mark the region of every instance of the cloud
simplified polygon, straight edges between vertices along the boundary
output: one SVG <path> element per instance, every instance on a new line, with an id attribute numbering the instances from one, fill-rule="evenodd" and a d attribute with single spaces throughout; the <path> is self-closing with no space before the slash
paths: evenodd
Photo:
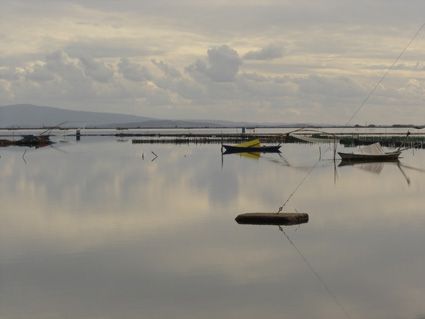
<path id="1" fill-rule="evenodd" d="M 72 82 L 76 82 L 85 78 L 86 78 L 80 63 L 80 60 L 71 58 L 68 54 L 61 50 L 59 50 L 54 52 L 47 55 L 44 62 L 43 67 L 46 71 L 57 75 L 60 80 Z"/>
<path id="2" fill-rule="evenodd" d="M 165 0 L 128 1 L 60 0 L 46 6 L 20 1 L 23 10 L 17 10 L 16 1 L 5 0 L 2 8 L 5 13 L 0 23 L 2 45 L 0 49 L 0 77 L 2 88 L 0 103 L 32 103 L 100 111 L 128 112 L 159 117 L 198 117 L 273 121 L 283 115 L 289 121 L 341 119 L 364 97 L 366 89 L 375 83 L 380 68 L 385 69 L 399 53 L 416 29 L 424 3 L 414 0 L 409 6 L 380 0 L 372 2 L 363 1 L 357 2 L 326 0 L 317 5 L 307 1 L 252 0 L 227 3 L 221 0 L 212 2 L 189 0 L 171 4 Z M 369 102 L 382 110 L 404 106 L 422 115 L 424 83 L 419 76 L 424 65 L 417 63 L 422 55 L 419 36 Z M 385 112 L 391 122 L 394 114 L 399 114 L 408 121 L 408 112 Z M 364 115 L 373 116 L 372 106 L 367 104 Z"/>
<path id="3" fill-rule="evenodd" d="M 102 75 L 101 68 L 97 69 L 95 64 L 90 65 L 89 59 L 85 65 L 78 59 L 72 58 L 63 51 L 60 50 L 46 55 L 43 59 L 26 63 L 19 67 L 21 71 L 22 75 L 19 79 L 8 82 L 10 90 L 15 98 L 15 103 L 24 103 L 28 102 L 52 105 L 54 103 L 47 101 L 64 101 L 71 100 L 79 102 L 84 98 L 94 95 L 94 85 L 96 81 L 102 79 Z M 93 80 L 95 76 L 98 80 Z"/>
<path id="4" fill-rule="evenodd" d="M 163 53 L 162 51 L 156 48 L 140 44 L 136 39 L 128 38 L 120 38 L 86 39 L 83 38 L 68 44 L 66 46 L 63 50 L 72 56 L 90 56 L 94 58 L 123 57 L 131 58 L 129 57 L 152 56 L 150 55 L 157 56 Z"/>
<path id="5" fill-rule="evenodd" d="M 113 77 L 113 72 L 109 66 L 102 62 L 99 62 L 90 57 L 81 57 L 80 60 L 83 67 L 83 69 L 86 75 L 90 77 L 96 81 L 105 83 L 111 81 Z"/>
<path id="6" fill-rule="evenodd" d="M 136 63 L 131 62 L 128 58 L 122 58 L 118 64 L 118 68 L 123 77 L 128 80 L 137 82 L 142 81 L 147 81 L 152 80 L 152 76 L 150 72 L 147 68 Z"/>
<path id="7" fill-rule="evenodd" d="M 355 97 L 364 96 L 365 90 L 356 83 L 351 79 L 347 77 L 341 76 L 328 77 L 317 75 L 311 75 L 307 77 L 298 80 L 302 93 L 311 95 L 315 96 L 334 97 L 351 98 Z"/>
<path id="8" fill-rule="evenodd" d="M 282 47 L 271 44 L 271 45 L 268 46 L 259 50 L 247 52 L 243 57 L 244 59 L 249 60 L 271 60 L 281 58 L 283 55 L 284 51 Z"/>
<path id="9" fill-rule="evenodd" d="M 405 63 L 399 63 L 395 65 L 390 69 L 392 70 L 404 71 L 419 72 L 423 72 L 425 68 L 424 62 L 416 61 L 416 63 L 409 64 Z M 386 71 L 389 69 L 389 65 L 372 65 L 368 66 L 368 69 L 373 70 L 381 70 Z"/>
<path id="10" fill-rule="evenodd" d="M 207 62 L 200 60 L 191 65 L 187 68 L 188 72 L 195 75 L 200 74 L 206 76 L 210 79 L 217 82 L 230 82 L 234 80 L 237 74 L 242 63 L 242 61 L 237 51 L 233 49 L 226 45 L 221 45 L 223 46 L 210 48 L 207 53 Z"/>
<path id="11" fill-rule="evenodd" d="M 152 62 L 156 67 L 162 71 L 164 75 L 175 78 L 178 78 L 182 76 L 181 72 L 176 68 L 167 64 L 162 61 L 152 60 Z"/>
<path id="12" fill-rule="evenodd" d="M 17 80 L 19 77 L 19 75 L 16 69 L 17 68 L 9 67 L 0 67 L 0 79 L 9 80 Z"/>
<path id="13" fill-rule="evenodd" d="M 32 69 L 26 74 L 26 78 L 32 81 L 37 82 L 51 81 L 51 80 L 55 79 L 55 75 L 47 68 L 42 64 L 35 64 Z"/>
<path id="14" fill-rule="evenodd" d="M 13 101 L 13 92 L 11 92 L 10 87 L 10 83 L 4 80 L 0 79 L 0 95 L 1 99 L 5 102 Z"/>

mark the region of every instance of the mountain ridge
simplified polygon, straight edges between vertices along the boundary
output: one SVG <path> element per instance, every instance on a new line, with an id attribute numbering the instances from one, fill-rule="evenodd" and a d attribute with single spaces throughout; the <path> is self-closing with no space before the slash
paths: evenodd
<path id="1" fill-rule="evenodd" d="M 0 127 L 4 128 L 37 127 L 56 126 L 63 122 L 62 127 L 90 126 L 110 124 L 114 122 L 123 123 L 136 121 L 145 122 L 143 121 L 155 120 L 152 118 L 125 114 L 85 111 L 81 111 L 71 110 L 47 106 L 41 106 L 29 104 L 16 104 L 10 105 L 0 106 Z"/>
<path id="2" fill-rule="evenodd" d="M 48 106 L 42 106 L 30 104 L 15 104 L 0 106 L 0 128 L 7 129 L 32 128 L 42 128 L 59 126 L 63 128 L 105 128 L 109 129 L 118 128 L 197 128 L 220 127 L 235 127 L 243 125 L 251 125 L 248 123 L 242 123 L 226 121 L 190 120 L 161 119 L 121 113 L 95 112 L 91 111 L 72 110 Z"/>
<path id="3" fill-rule="evenodd" d="M 0 106 L 0 129 L 40 128 L 53 127 L 59 126 L 63 128 L 100 128 L 109 129 L 120 128 L 124 129 L 139 128 L 205 128 L 270 127 L 320 127 L 320 125 L 301 123 L 286 124 L 280 123 L 259 123 L 240 121 L 242 122 L 235 122 L 224 120 L 188 120 L 162 119 L 119 113 L 97 112 L 90 111 L 72 110 L 48 106 L 42 106 L 30 104 L 15 104 Z"/>

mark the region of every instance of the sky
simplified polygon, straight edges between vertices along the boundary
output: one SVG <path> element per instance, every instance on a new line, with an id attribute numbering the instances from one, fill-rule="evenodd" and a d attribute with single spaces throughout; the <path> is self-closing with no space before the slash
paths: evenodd
<path id="1" fill-rule="evenodd" d="M 259 0 L 140 0 L 0 0 L 0 105 L 26 103 L 80 110 L 114 112 L 169 119 L 213 119 L 260 122 L 345 124 L 424 22 L 425 1 L 415 0 L 400 1 L 392 0 L 319 0 L 315 1 Z M 425 123 L 425 30 L 422 30 L 352 122 L 362 124 Z"/>

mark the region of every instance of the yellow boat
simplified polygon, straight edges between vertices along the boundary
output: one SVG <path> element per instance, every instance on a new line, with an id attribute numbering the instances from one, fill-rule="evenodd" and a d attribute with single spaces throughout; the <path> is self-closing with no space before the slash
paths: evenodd
<path id="1" fill-rule="evenodd" d="M 234 147 L 245 147 L 243 148 L 250 147 L 259 147 L 261 144 L 259 139 L 254 139 L 245 142 L 234 145 Z"/>
<path id="2" fill-rule="evenodd" d="M 226 150 L 225 154 L 232 153 L 251 152 L 279 152 L 280 145 L 268 146 L 261 146 L 260 140 L 258 139 L 255 139 L 234 145 L 222 145 L 225 150 Z"/>

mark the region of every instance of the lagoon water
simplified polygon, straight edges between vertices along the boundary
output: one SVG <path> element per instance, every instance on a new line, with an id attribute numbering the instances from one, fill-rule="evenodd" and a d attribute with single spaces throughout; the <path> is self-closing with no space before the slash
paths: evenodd
<path id="1" fill-rule="evenodd" d="M 239 213 L 276 211 L 315 164 L 319 156 L 319 145 L 283 144 L 282 155 L 270 154 L 257 158 L 234 155 L 221 156 L 219 145 L 174 145 L 134 144 L 99 137 L 82 139 L 80 143 L 70 142 L 26 152 L 18 148 L 0 148 L 0 319 L 101 318 L 327 318 L 425 318 L 425 298 L 425 150 L 404 151 L 401 165 L 390 163 L 336 166 L 326 144 L 321 146 L 322 159 L 287 205 L 288 210 L 309 213 L 310 219 L 306 225 L 284 227 L 282 233 L 277 226 L 238 225 L 234 220 Z"/>

